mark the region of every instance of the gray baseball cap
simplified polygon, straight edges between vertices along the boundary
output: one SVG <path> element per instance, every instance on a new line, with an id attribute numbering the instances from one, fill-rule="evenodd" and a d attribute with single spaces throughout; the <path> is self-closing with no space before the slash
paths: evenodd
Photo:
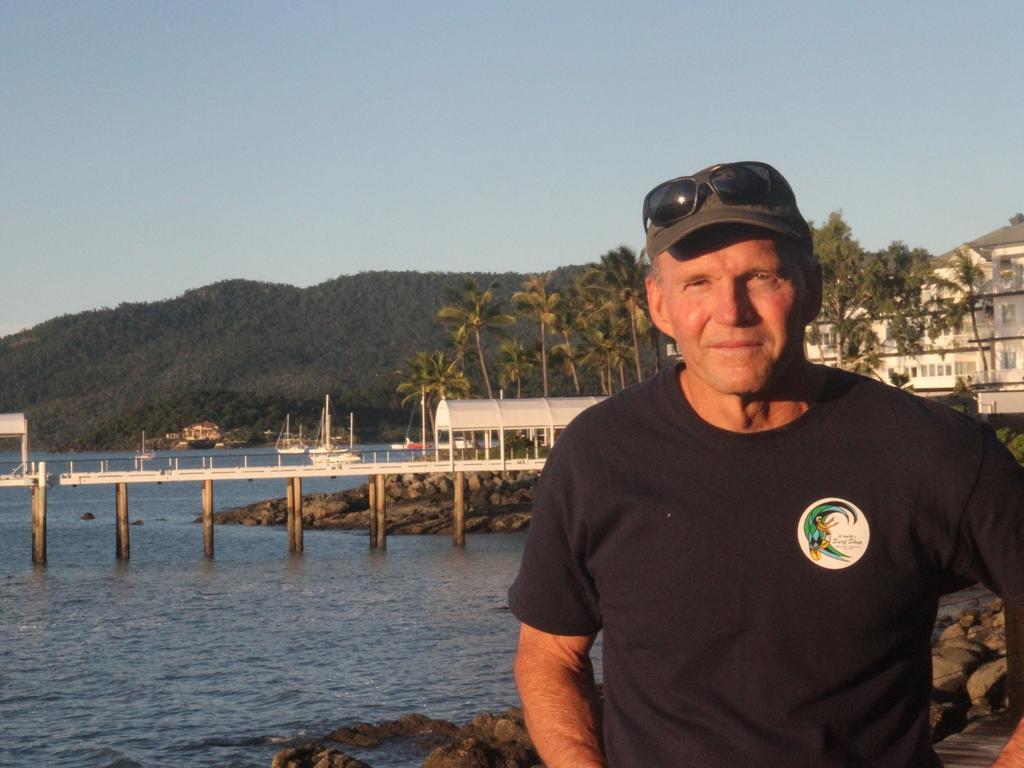
<path id="1" fill-rule="evenodd" d="M 643 216 L 647 239 L 647 253 L 651 258 L 665 251 L 696 232 L 707 227 L 731 224 L 753 225 L 811 244 L 810 228 L 799 211 L 793 191 L 781 173 L 765 162 L 745 161 L 711 166 L 689 176 L 679 177 L 656 186 L 644 199 Z"/>

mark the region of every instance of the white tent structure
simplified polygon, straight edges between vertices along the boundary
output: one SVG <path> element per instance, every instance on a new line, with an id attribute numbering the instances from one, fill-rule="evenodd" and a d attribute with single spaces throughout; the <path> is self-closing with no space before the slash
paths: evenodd
<path id="1" fill-rule="evenodd" d="M 27 419 L 23 413 L 8 413 L 6 414 L 0 414 L 0 438 L 20 438 L 21 442 L 21 461 L 23 469 L 27 466 L 29 449 L 28 444 L 28 430 Z"/>
<path id="2" fill-rule="evenodd" d="M 483 449 L 486 459 L 490 459 L 491 448 L 497 447 L 503 464 L 509 457 L 506 452 L 506 439 L 509 434 L 525 435 L 532 444 L 534 457 L 538 457 L 540 445 L 551 446 L 562 429 L 581 412 L 605 398 L 601 397 L 567 397 L 556 398 L 441 400 L 436 411 L 434 441 L 438 451 L 447 451 L 447 458 L 452 459 L 456 449 Z M 497 446 L 493 443 L 497 434 Z"/>

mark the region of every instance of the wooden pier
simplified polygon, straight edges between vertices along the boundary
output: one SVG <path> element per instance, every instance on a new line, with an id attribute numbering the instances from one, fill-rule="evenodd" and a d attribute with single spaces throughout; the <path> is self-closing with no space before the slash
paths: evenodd
<path id="1" fill-rule="evenodd" d="M 547 448 L 553 445 L 558 433 L 577 415 L 604 397 L 488 399 L 440 402 L 435 418 L 434 450 L 339 451 L 322 455 L 302 454 L 182 455 L 159 458 L 144 456 L 115 458 L 69 462 L 67 470 L 53 476 L 47 474 L 45 465 L 29 465 L 28 426 L 24 414 L 0 414 L 0 437 L 21 437 L 21 464 L 6 476 L 0 470 L 0 485 L 32 487 L 33 561 L 46 563 L 46 487 L 54 483 L 65 486 L 112 484 L 115 488 L 116 556 L 123 561 L 130 558 L 128 487 L 140 483 L 201 482 L 201 504 L 204 526 L 204 554 L 214 557 L 213 512 L 214 482 L 280 479 L 286 489 L 288 549 L 292 554 L 303 552 L 302 479 L 308 477 L 368 476 L 370 492 L 370 547 L 386 548 L 386 499 L 384 479 L 393 474 L 450 472 L 455 475 L 453 541 L 456 546 L 464 546 L 464 472 L 487 471 L 541 470 Z M 525 439 L 530 448 L 511 449 Z"/>
<path id="2" fill-rule="evenodd" d="M 454 476 L 453 545 L 465 545 L 464 481 L 466 471 L 502 471 L 541 470 L 546 460 L 535 452 L 492 456 L 488 449 L 451 452 L 445 458 L 435 452 L 399 450 L 352 453 L 333 463 L 311 461 L 308 456 L 287 456 L 272 454 L 201 454 L 141 459 L 129 457 L 70 461 L 58 474 L 48 474 L 46 463 L 25 463 L 8 474 L 0 474 L 0 486 L 30 487 L 32 496 L 32 560 L 39 564 L 46 564 L 46 490 L 48 486 L 114 485 L 115 553 L 117 560 L 130 560 L 129 487 L 133 485 L 193 482 L 200 485 L 199 505 L 202 511 L 204 556 L 215 556 L 213 519 L 215 482 L 278 479 L 283 483 L 287 505 L 288 552 L 298 554 L 304 551 L 302 512 L 302 478 L 368 477 L 370 503 L 369 546 L 375 549 L 387 549 L 387 520 L 385 482 L 388 475 L 448 472 Z"/>
<path id="3" fill-rule="evenodd" d="M 970 724 L 964 731 L 950 736 L 933 746 L 944 768 L 990 768 L 1011 735 L 1014 727 L 1010 717 L 1005 712 Z"/>

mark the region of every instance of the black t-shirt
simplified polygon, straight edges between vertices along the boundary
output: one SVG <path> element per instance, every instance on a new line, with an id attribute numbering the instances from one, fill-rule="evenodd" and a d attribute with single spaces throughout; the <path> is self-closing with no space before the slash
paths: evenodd
<path id="1" fill-rule="evenodd" d="M 939 594 L 978 579 L 1012 602 L 1024 605 L 1024 473 L 986 427 L 950 409 L 852 374 L 829 369 L 822 397 L 802 416 L 782 429 L 746 435 L 717 429 L 695 415 L 678 386 L 678 369 L 669 370 L 582 413 L 559 437 L 541 477 L 522 565 L 509 596 L 511 610 L 522 622 L 555 635 L 603 635 L 605 750 L 613 768 L 664 766 L 815 766 L 888 766 L 903 768 L 940 765 L 929 744 L 930 642 Z"/>

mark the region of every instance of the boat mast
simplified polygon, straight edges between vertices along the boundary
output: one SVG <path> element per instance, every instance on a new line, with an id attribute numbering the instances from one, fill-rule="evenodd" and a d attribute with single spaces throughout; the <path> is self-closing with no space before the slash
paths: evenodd
<path id="1" fill-rule="evenodd" d="M 329 452 L 331 449 L 331 423 L 330 414 L 329 393 L 325 398 L 324 414 L 323 421 L 324 427 L 323 427 L 325 446 Z"/>
<path id="2" fill-rule="evenodd" d="M 425 387 L 421 385 L 421 448 L 425 449 L 427 444 L 426 437 L 426 412 L 425 408 L 426 402 L 426 398 Z"/>

